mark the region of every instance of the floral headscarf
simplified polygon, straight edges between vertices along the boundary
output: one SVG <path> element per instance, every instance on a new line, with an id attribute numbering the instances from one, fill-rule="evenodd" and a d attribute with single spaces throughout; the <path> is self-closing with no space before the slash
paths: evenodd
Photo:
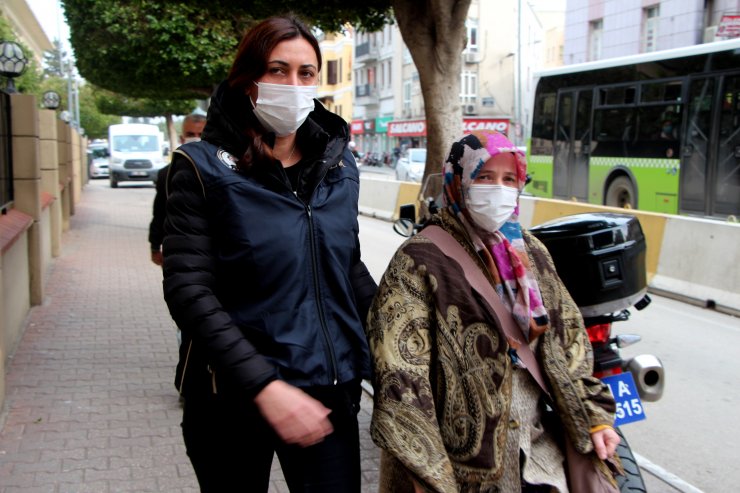
<path id="1" fill-rule="evenodd" d="M 532 274 L 518 219 L 519 211 L 518 203 L 513 214 L 498 231 L 488 231 L 478 226 L 471 218 L 466 208 L 470 187 L 484 165 L 490 158 L 501 153 L 510 152 L 516 157 L 516 171 L 519 190 L 523 189 L 526 179 L 526 160 L 524 154 L 503 135 L 497 132 L 473 132 L 453 144 L 448 158 L 444 165 L 444 203 L 462 222 L 477 248 L 485 253 L 483 258 L 493 278 L 496 290 L 529 341 L 533 340 L 549 328 L 549 321 L 536 279 Z"/>

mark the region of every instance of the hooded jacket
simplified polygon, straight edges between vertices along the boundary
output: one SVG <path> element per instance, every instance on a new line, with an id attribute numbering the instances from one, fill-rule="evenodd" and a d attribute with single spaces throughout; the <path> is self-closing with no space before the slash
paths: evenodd
<path id="1" fill-rule="evenodd" d="M 272 380 L 279 379 L 300 387 L 331 385 L 370 377 L 369 352 L 362 325 L 376 287 L 360 257 L 358 215 L 359 175 L 354 159 L 348 149 L 348 128 L 344 121 L 318 104 L 296 134 L 305 162 L 295 193 L 279 161 L 255 163 L 249 170 L 236 170 L 235 161 L 248 147 L 241 128 L 259 126 L 247 97 L 223 83 L 214 92 L 201 142 L 182 145 L 176 152 L 168 179 L 168 201 L 164 243 L 164 292 L 171 314 L 183 333 L 176 385 L 186 396 L 194 388 L 210 385 L 214 392 L 234 392 L 250 399 Z"/>

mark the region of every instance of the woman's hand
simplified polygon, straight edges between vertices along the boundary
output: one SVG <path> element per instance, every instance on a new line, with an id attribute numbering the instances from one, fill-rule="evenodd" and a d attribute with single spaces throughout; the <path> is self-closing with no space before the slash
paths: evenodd
<path id="1" fill-rule="evenodd" d="M 334 430 L 328 418 L 331 411 L 316 400 L 296 387 L 279 380 L 269 383 L 255 398 L 254 401 L 262 415 L 284 442 L 305 447 L 318 443 Z"/>
<path id="2" fill-rule="evenodd" d="M 613 428 L 606 428 L 590 434 L 591 436 L 595 451 L 600 459 L 603 460 L 612 457 L 620 441 L 620 437 Z"/>

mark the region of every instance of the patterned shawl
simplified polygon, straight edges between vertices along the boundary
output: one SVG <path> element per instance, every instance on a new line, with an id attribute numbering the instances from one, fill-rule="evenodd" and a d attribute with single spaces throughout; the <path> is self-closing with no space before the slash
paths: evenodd
<path id="1" fill-rule="evenodd" d="M 531 271 L 518 219 L 519 211 L 518 204 L 510 219 L 497 231 L 488 231 L 481 228 L 472 220 L 466 207 L 470 187 L 484 165 L 490 158 L 500 153 L 509 152 L 514 154 L 517 164 L 517 178 L 520 191 L 524 188 L 526 177 L 526 162 L 524 154 L 499 132 L 475 132 L 454 143 L 444 166 L 444 203 L 461 221 L 478 250 L 484 252 L 483 258 L 494 281 L 495 287 L 504 304 L 510 309 L 516 322 L 530 342 L 549 328 L 549 320 L 542 302 L 539 286 Z"/>

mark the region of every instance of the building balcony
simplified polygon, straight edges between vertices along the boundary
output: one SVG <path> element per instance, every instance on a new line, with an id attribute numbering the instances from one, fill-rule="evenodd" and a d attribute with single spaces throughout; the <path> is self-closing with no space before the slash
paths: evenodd
<path id="1" fill-rule="evenodd" d="M 378 57 L 378 50 L 377 46 L 371 46 L 369 42 L 364 43 L 360 44 L 355 47 L 355 57 L 357 62 L 365 62 L 377 59 Z"/>
<path id="2" fill-rule="evenodd" d="M 378 92 L 376 87 L 369 84 L 357 84 L 355 87 L 355 99 L 354 104 L 361 106 L 375 106 L 379 104 Z"/>

